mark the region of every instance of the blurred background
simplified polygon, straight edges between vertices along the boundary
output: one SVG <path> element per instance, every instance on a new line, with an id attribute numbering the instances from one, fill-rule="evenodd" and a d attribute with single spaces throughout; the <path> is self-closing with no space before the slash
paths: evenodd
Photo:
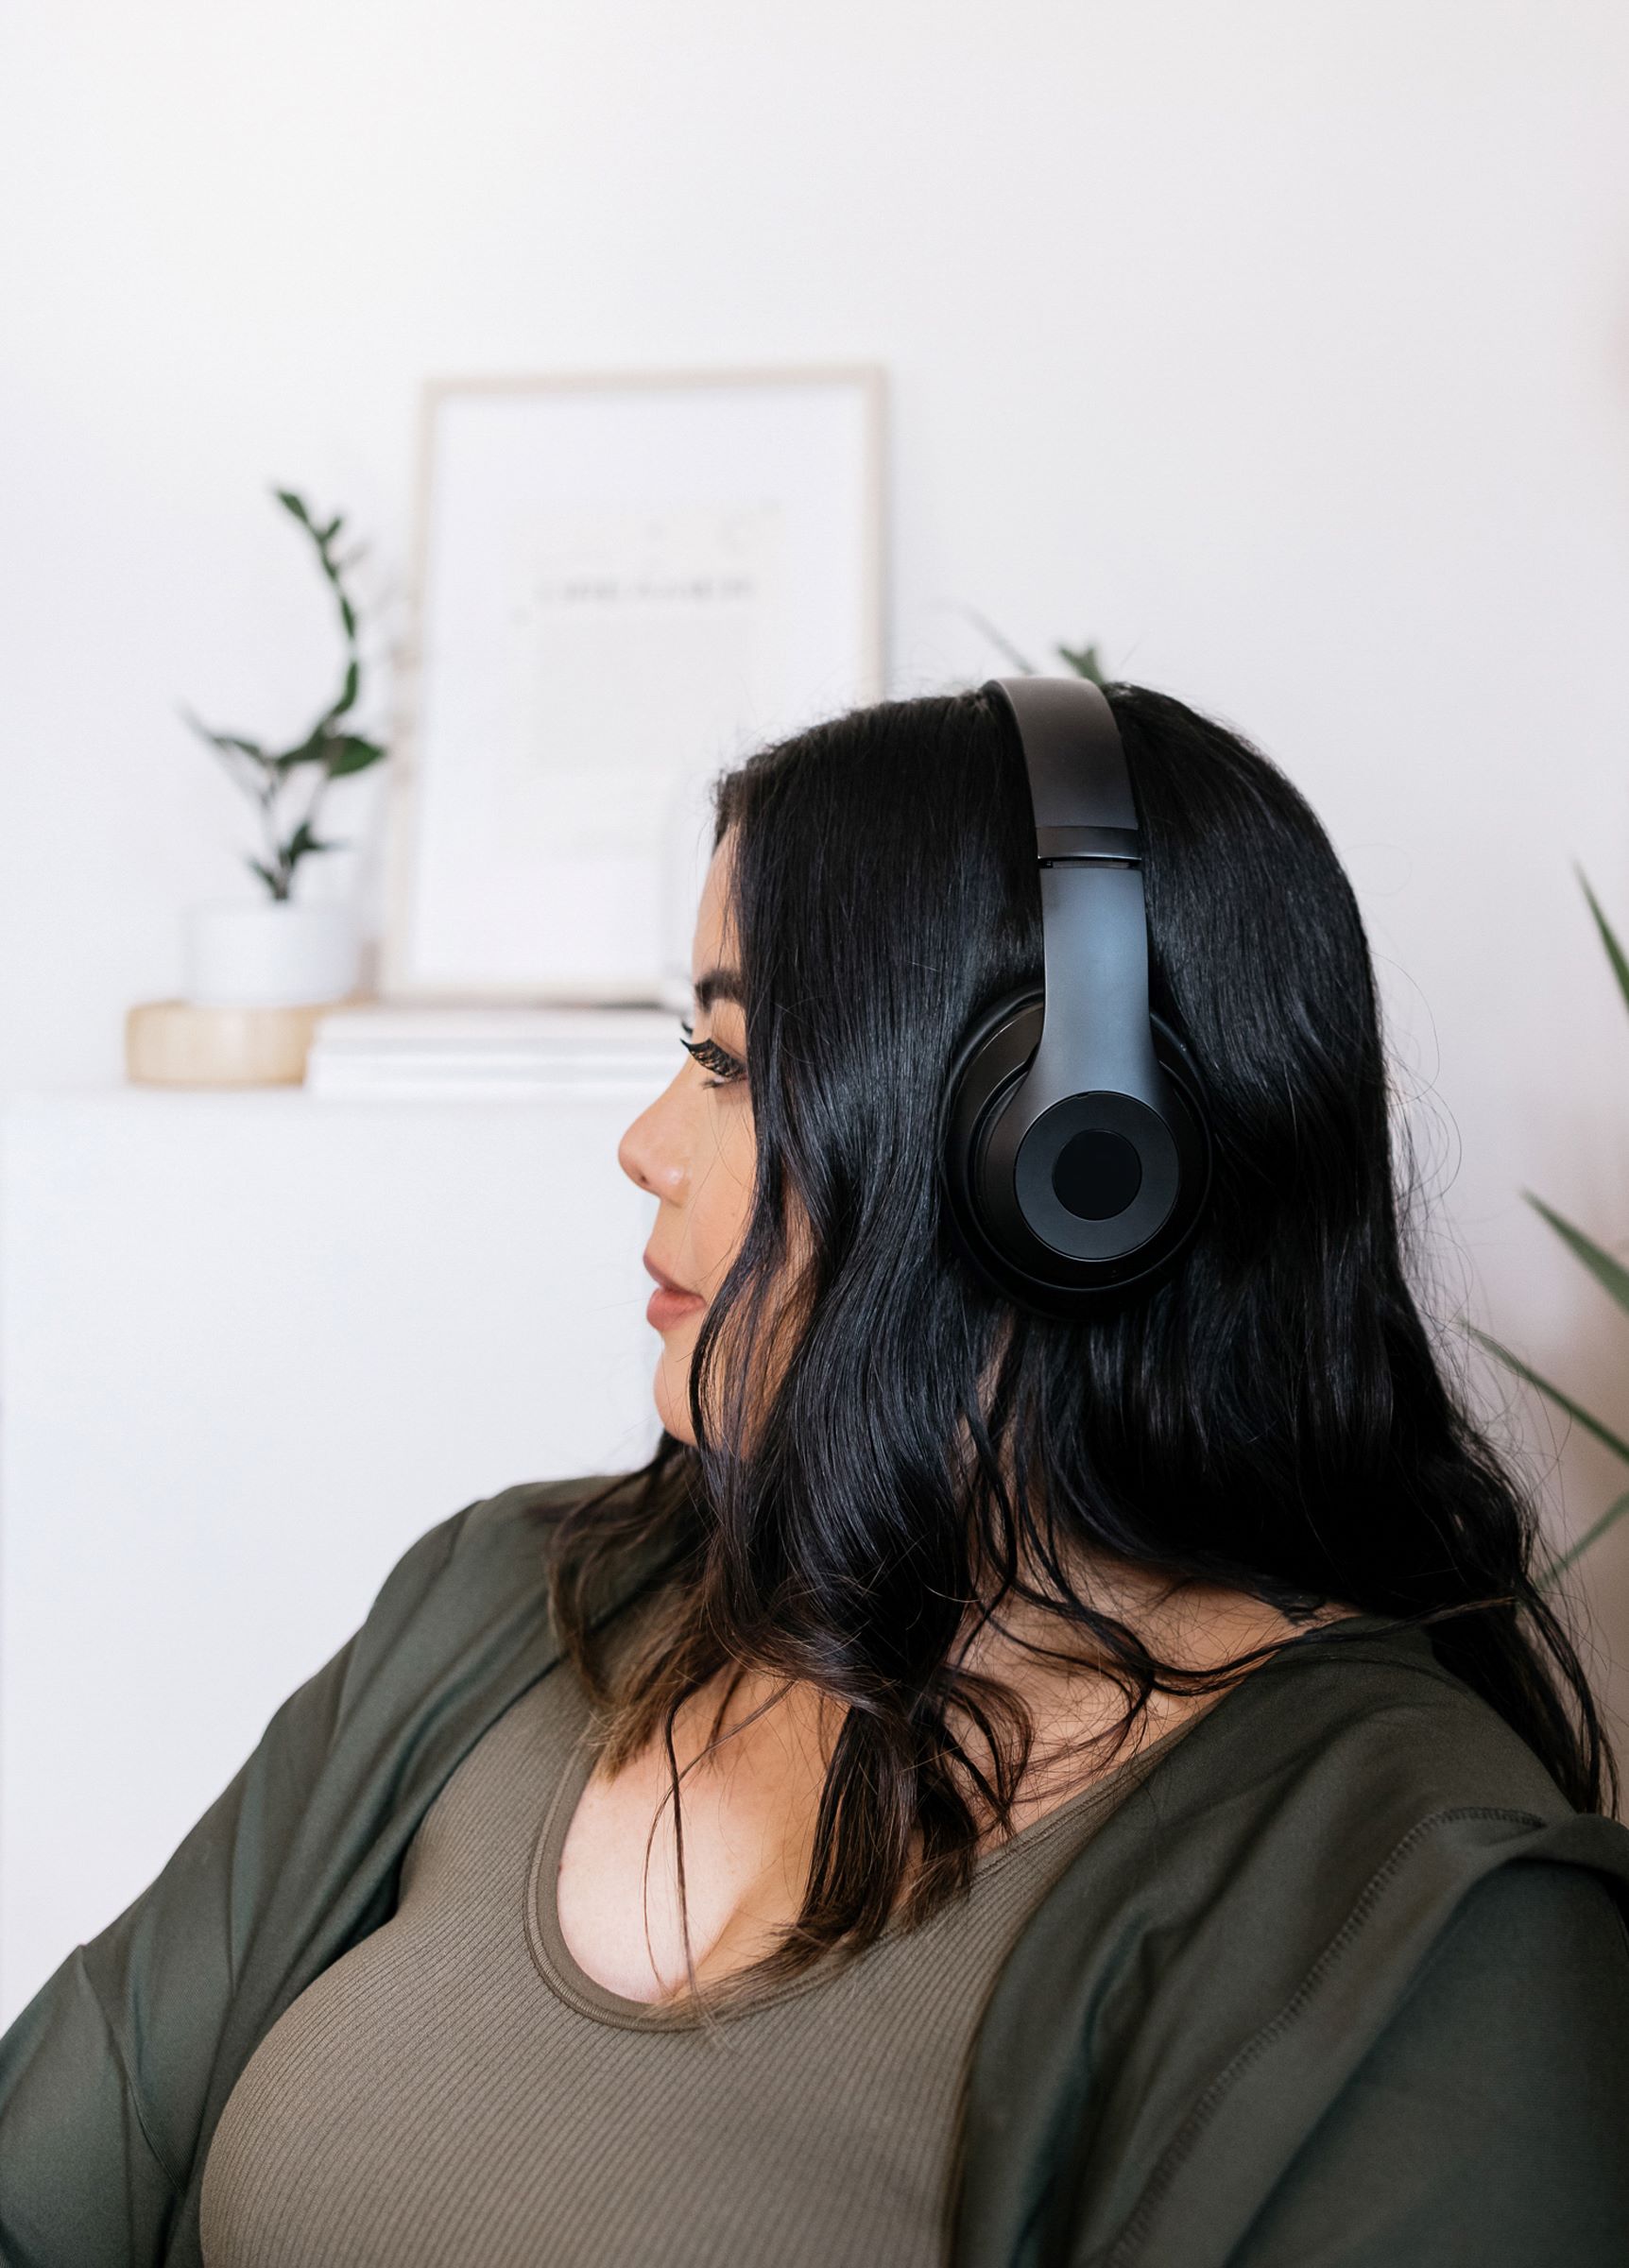
<path id="1" fill-rule="evenodd" d="M 1226 719 L 1274 756 L 1313 803 L 1350 871 L 1378 960 L 1422 1214 L 1415 1266 L 1449 1364 L 1545 1498 L 1552 1548 L 1576 1544 L 1629 1483 L 1606 1432 L 1629 1433 L 1628 1328 L 1606 1262 L 1629 1253 L 1629 1015 L 1584 889 L 1629 935 L 1629 18 L 1615 0 L 1139 0 L 935 1 L 278 2 L 59 0 L 7 18 L 0 59 L 0 2021 L 144 1883 L 248 1750 L 274 1705 L 352 1628 L 395 1552 L 433 1521 L 513 1480 L 630 1465 L 655 1441 L 643 1200 L 615 1168 L 615 1136 L 670 1072 L 660 1006 L 630 1010 L 629 1042 L 515 1099 L 317 1100 L 304 1086 L 131 1081 L 128 1012 L 182 995 L 185 909 L 252 891 L 249 805 L 179 713 L 297 745 L 340 652 L 333 596 L 268 489 L 286 486 L 367 538 L 351 574 L 366 667 L 345 728 L 392 754 L 333 783 L 337 849 L 304 862 L 296 895 L 357 909 L 372 984 L 391 897 L 389 784 L 413 712 L 428 384 L 582 372 L 866 369 L 883 400 L 874 676 L 879 693 L 929 693 L 1072 648 Z M 1629 1728 L 1629 1519 L 1580 1556 L 1567 1585 L 1620 1740 Z M 1483 1328 L 1595 1419 L 1595 1431 L 1469 1338 Z M 1590 1265 L 1523 1193 L 1594 1240 Z"/>

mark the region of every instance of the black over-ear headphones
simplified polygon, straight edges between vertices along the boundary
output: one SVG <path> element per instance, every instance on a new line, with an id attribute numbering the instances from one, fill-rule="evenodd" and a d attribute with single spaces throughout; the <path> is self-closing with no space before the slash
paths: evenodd
<path id="1" fill-rule="evenodd" d="M 993 1288 L 1021 1306 L 1050 1316 L 1079 1317 L 1150 1289 L 1166 1276 L 1195 1225 L 1209 1187 L 1211 1146 L 1202 1084 L 1186 1047 L 1149 1005 L 1149 951 L 1141 868 L 1142 840 L 1123 747 L 1110 706 L 1099 687 L 1082 677 L 991 679 L 980 689 L 1018 728 L 1034 810 L 1042 909 L 1044 988 L 1020 989 L 986 1006 L 959 1045 L 947 1078 L 939 1119 L 941 1169 L 955 1242 Z"/>

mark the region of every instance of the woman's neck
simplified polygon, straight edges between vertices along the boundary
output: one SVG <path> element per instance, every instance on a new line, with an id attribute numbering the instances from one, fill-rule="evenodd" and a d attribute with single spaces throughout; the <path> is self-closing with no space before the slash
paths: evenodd
<path id="1" fill-rule="evenodd" d="M 1096 1777 L 1207 1710 L 1265 1658 L 1260 1656 L 1219 1685 L 1203 1690 L 1154 1688 L 1118 1747 L 1106 1739 L 1125 1717 L 1138 1685 L 1111 1668 L 1114 1658 L 1089 1626 L 1028 1597 L 1007 1597 L 991 1619 L 973 1626 L 958 1658 L 961 1666 L 996 1680 L 1024 1703 L 1034 1728 L 1034 1742 L 1014 1809 L 1015 1829 L 1056 1804 Z M 1307 1628 L 1356 1611 L 1341 1603 L 1329 1603 L 1299 1622 L 1239 1589 L 1214 1584 L 1175 1584 L 1156 1572 L 1100 1559 L 1072 1570 L 1077 1594 L 1098 1613 L 1122 1623 L 1159 1667 L 1204 1678 L 1262 1647 L 1277 1647 Z"/>

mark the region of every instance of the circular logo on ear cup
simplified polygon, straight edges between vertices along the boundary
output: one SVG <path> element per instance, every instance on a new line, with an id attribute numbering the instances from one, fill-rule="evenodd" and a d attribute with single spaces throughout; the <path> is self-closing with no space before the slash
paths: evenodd
<path id="1" fill-rule="evenodd" d="M 1082 1219 L 1096 1221 L 1110 1219 L 1124 1211 L 1137 1196 L 1144 1176 L 1137 1149 L 1121 1135 L 1100 1128 L 1088 1128 L 1070 1139 L 1059 1152 L 1052 1173 L 1052 1188 L 1060 1204 L 1071 1213 Z"/>
<path id="2" fill-rule="evenodd" d="M 1171 1128 L 1156 1111 L 1133 1096 L 1111 1090 L 1074 1093 L 1043 1110 L 1019 1137 L 1016 1154 L 1009 1149 L 1012 1193 L 1024 1227 L 1044 1247 L 1072 1260 L 1098 1262 L 1122 1259 L 1148 1245 L 1173 1214 L 1180 1184 L 1180 1160 Z M 983 1161 L 1001 1179 L 999 1143 L 1012 1133 L 996 1122 Z"/>
<path id="3" fill-rule="evenodd" d="M 941 1095 L 938 1131 L 940 1177 L 948 1236 L 986 1287 L 1035 1314 L 1074 1319 L 1149 1289 L 1171 1272 L 1208 1200 L 1212 1168 L 1204 1084 L 1180 1038 L 1156 1014 L 1151 1017 L 1162 1067 L 1172 1081 L 1174 1110 L 1163 1122 L 1125 1095 L 1082 1094 L 1055 1107 L 1023 1134 L 1003 1121 L 1003 1109 L 1039 1044 L 1043 1003 L 1038 988 L 1030 985 L 989 1004 L 959 1043 Z M 1118 1134 L 1138 1153 L 1142 1179 L 1123 1213 L 1096 1220 L 1070 1210 L 1054 1178 L 1061 1155 L 1077 1136 L 1089 1132 Z"/>

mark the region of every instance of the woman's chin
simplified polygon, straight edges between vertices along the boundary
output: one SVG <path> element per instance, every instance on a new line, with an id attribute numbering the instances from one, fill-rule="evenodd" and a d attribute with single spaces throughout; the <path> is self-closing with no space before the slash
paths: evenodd
<path id="1" fill-rule="evenodd" d="M 666 1433 L 694 1447 L 694 1434 L 688 1405 L 688 1366 L 673 1363 L 664 1349 L 658 1365 L 654 1382 L 653 1398 L 661 1423 Z"/>

